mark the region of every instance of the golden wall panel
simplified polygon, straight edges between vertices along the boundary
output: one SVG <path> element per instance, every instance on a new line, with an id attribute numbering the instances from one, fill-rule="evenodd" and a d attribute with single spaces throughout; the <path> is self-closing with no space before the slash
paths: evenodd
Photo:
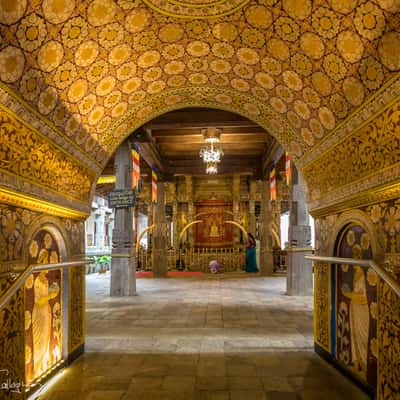
<path id="1" fill-rule="evenodd" d="M 84 202 L 89 202 L 91 185 L 94 179 L 95 173 L 79 163 L 66 153 L 37 132 L 29 128 L 15 116 L 0 107 L 0 170 L 12 176 L 20 177 L 24 180 L 45 188 L 49 191 L 53 191 L 65 197 Z"/>
<path id="2" fill-rule="evenodd" d="M 69 320 L 68 353 L 70 354 L 82 345 L 85 340 L 85 268 L 83 267 L 74 267 L 69 270 Z"/>
<path id="3" fill-rule="evenodd" d="M 399 176 L 400 144 L 400 102 L 396 102 L 369 123 L 354 132 L 332 148 L 328 150 L 317 159 L 306 165 L 302 171 L 308 187 L 312 210 L 318 205 L 322 207 L 333 201 L 337 202 L 353 195 L 360 196 L 362 191 L 368 191 L 383 184 L 396 181 Z"/>
<path id="4" fill-rule="evenodd" d="M 400 309 L 400 299 L 394 293 L 389 286 L 381 281 L 380 286 L 379 313 L 378 329 L 379 351 L 378 389 L 378 400 L 398 400 L 400 397 Z"/>
<path id="5" fill-rule="evenodd" d="M 8 382 L 12 383 L 21 384 L 25 381 L 25 348 L 24 325 L 24 290 L 22 287 L 16 294 L 13 299 L 0 313 L 0 325 L 1 329 L 0 342 L 0 385 Z M 26 397 L 18 393 L 13 393 L 7 389 L 0 389 L 0 400 L 20 399 L 22 400 Z M 0 295 L 4 293 L 13 283 L 8 277 L 0 277 Z M 21 387 L 18 389 L 22 391 L 25 389 Z"/>
<path id="6" fill-rule="evenodd" d="M 327 352 L 331 352 L 330 337 L 330 306 L 331 302 L 330 295 L 331 280 L 330 265 L 317 263 L 319 264 L 314 264 L 314 335 L 315 341 L 320 347 L 324 348 Z"/>

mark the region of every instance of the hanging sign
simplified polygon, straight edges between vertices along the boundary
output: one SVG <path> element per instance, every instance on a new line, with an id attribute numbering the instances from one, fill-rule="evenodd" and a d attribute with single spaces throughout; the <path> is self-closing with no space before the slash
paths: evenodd
<path id="1" fill-rule="evenodd" d="M 131 189 L 115 189 L 109 193 L 108 200 L 109 198 L 109 207 L 112 208 L 127 208 L 134 207 L 136 202 L 135 190 Z"/>

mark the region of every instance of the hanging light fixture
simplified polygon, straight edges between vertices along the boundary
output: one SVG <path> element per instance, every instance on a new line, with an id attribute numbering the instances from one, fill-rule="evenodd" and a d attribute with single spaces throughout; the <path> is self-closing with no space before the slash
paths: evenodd
<path id="1" fill-rule="evenodd" d="M 200 151 L 200 156 L 206 164 L 206 174 L 216 174 L 218 171 L 218 164 L 224 154 L 222 148 L 219 143 L 220 139 L 221 130 L 216 128 L 208 128 L 201 130 L 206 144 Z"/>
<path id="2" fill-rule="evenodd" d="M 215 162 L 207 162 L 206 167 L 206 173 L 209 174 L 217 174 L 218 170 L 218 164 Z"/>

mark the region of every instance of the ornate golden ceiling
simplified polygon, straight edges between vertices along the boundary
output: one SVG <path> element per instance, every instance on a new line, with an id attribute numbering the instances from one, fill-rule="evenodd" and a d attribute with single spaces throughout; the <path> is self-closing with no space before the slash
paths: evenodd
<path id="1" fill-rule="evenodd" d="M 97 0 L 88 1 L 68 0 L 0 0 L 0 78 L 3 83 L 0 100 L 17 110 L 21 118 L 25 108 L 36 114 L 58 134 L 65 136 L 102 165 L 122 140 L 135 128 L 166 111 L 191 106 L 219 108 L 239 113 L 257 122 L 272 133 L 297 159 L 327 137 L 358 107 L 366 102 L 392 78 L 400 68 L 400 39 L 399 2 L 395 0 L 362 1 L 358 0 L 225 0 L 210 2 L 203 0 L 172 1 L 154 0 Z M 17 105 L 20 98 L 24 106 Z"/>

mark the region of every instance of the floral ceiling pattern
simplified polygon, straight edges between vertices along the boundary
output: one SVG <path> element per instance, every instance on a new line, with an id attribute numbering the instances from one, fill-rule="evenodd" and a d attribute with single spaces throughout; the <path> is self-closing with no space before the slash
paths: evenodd
<path id="1" fill-rule="evenodd" d="M 75 0 L 0 1 L 0 78 L 7 88 L 21 98 L 45 120 L 62 130 L 66 135 L 101 161 L 106 151 L 109 155 L 132 129 L 162 111 L 204 101 L 208 106 L 236 111 L 256 120 L 267 129 L 298 158 L 323 139 L 356 109 L 393 77 L 400 68 L 400 36 L 399 3 L 394 0 L 275 0 L 227 1 L 218 3 L 236 12 L 215 18 L 209 2 L 197 0 L 178 2 L 111 0 L 79 1 Z M 160 10 L 159 3 L 167 8 L 176 3 L 173 12 Z"/>

